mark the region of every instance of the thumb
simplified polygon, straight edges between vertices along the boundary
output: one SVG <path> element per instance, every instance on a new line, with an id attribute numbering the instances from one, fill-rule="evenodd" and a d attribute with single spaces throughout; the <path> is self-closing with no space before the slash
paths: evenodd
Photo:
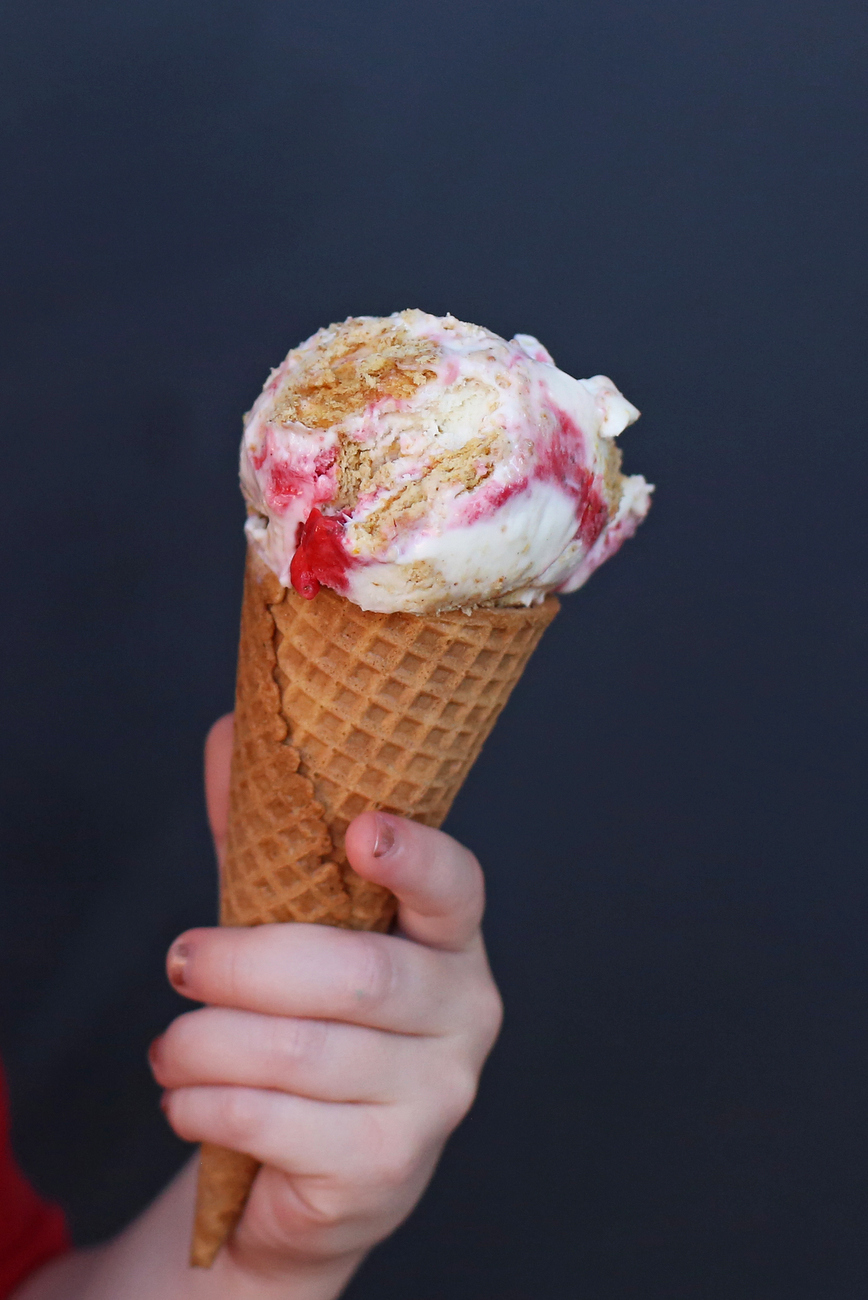
<path id="1" fill-rule="evenodd" d="M 398 926 L 402 934 L 428 946 L 455 951 L 468 948 L 477 937 L 484 908 L 484 880 L 478 861 L 470 851 L 444 833 L 397 816 L 380 812 L 367 812 L 353 820 L 346 834 L 346 850 L 351 865 L 364 879 L 387 886 L 399 899 Z"/>
<path id="2" fill-rule="evenodd" d="M 228 814 L 234 714 L 229 713 L 217 720 L 210 729 L 205 742 L 204 763 L 205 796 L 208 819 L 218 859 L 222 863 L 228 824 Z"/>

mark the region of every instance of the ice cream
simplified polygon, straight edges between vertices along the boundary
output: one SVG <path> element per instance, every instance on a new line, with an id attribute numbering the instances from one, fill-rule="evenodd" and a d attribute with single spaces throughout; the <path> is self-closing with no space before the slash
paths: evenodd
<path id="1" fill-rule="evenodd" d="M 246 420 L 241 453 L 241 483 L 248 507 L 247 535 L 251 544 L 282 584 L 309 598 L 326 585 L 367 611 L 425 613 L 484 605 L 533 605 L 552 592 L 572 592 L 634 532 L 649 508 L 651 488 L 641 476 L 622 476 L 616 438 L 639 414 L 606 376 L 577 380 L 558 369 L 542 344 L 526 334 L 507 341 L 479 326 L 410 309 L 385 318 L 358 317 L 317 332 L 274 369 Z"/>

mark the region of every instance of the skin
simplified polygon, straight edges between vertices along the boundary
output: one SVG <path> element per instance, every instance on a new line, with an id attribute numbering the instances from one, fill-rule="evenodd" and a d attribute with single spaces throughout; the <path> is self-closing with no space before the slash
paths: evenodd
<path id="1" fill-rule="evenodd" d="M 431 1177 L 446 1139 L 473 1103 L 480 1071 L 500 1027 L 501 1004 L 489 970 L 480 929 L 484 901 L 483 876 L 474 856 L 448 836 L 397 817 L 367 812 L 354 821 L 347 836 L 347 855 L 358 873 L 393 890 L 401 903 L 394 935 L 365 934 L 303 924 L 187 931 L 170 948 L 166 969 L 176 989 L 202 1006 L 177 1018 L 151 1048 L 150 1059 L 170 1125 L 191 1143 L 206 1140 L 252 1154 L 263 1163 L 238 1230 L 210 1271 L 186 1266 L 195 1192 L 195 1159 L 130 1227 L 106 1246 L 76 1253 L 46 1267 L 15 1293 L 15 1300 L 288 1300 L 330 1300 L 339 1295 L 365 1255 L 409 1214 Z M 232 723 L 230 714 L 214 725 L 206 743 L 206 797 L 217 854 L 222 855 L 226 832 Z"/>

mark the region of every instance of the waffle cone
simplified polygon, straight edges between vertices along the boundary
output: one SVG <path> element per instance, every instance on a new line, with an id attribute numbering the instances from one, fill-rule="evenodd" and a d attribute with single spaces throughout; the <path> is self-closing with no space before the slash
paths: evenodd
<path id="1" fill-rule="evenodd" d="M 559 608 L 556 599 L 529 609 L 480 609 L 427 616 L 365 612 L 324 587 L 311 602 L 284 588 L 252 551 L 248 553 L 239 653 L 228 835 L 221 875 L 221 923 L 234 926 L 299 920 L 366 930 L 388 930 L 397 902 L 387 890 L 362 880 L 346 861 L 344 842 L 348 823 L 364 810 L 381 809 L 439 827 L 541 636 Z M 208 1267 L 242 1214 L 257 1167 L 251 1157 L 203 1144 L 191 1263 Z"/>

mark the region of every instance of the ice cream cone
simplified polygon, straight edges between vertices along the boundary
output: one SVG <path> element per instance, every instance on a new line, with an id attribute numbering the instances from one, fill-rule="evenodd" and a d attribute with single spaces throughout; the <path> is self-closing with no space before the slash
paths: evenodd
<path id="1" fill-rule="evenodd" d="M 554 597 L 530 608 L 482 608 L 429 615 L 366 612 L 324 587 L 311 602 L 284 588 L 252 549 L 248 554 L 239 656 L 227 850 L 221 873 L 221 923 L 235 926 L 294 920 L 370 930 L 387 930 L 397 905 L 389 891 L 360 879 L 345 859 L 344 836 L 351 819 L 367 809 L 382 809 L 439 827 L 542 634 L 559 608 Z M 191 1263 L 208 1268 L 241 1217 L 258 1165 L 250 1157 L 203 1144 Z"/>

